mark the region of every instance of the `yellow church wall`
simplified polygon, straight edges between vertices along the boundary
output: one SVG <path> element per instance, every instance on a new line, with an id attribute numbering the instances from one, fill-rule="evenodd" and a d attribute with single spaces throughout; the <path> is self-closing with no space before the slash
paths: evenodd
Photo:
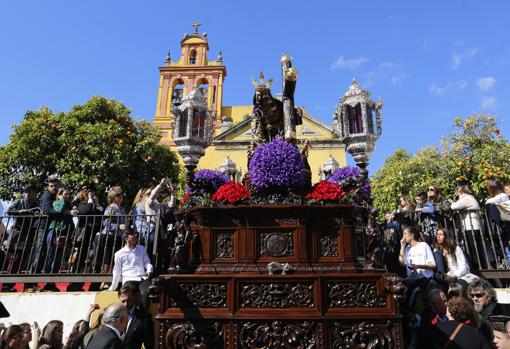
<path id="1" fill-rule="evenodd" d="M 230 117 L 233 119 L 233 123 L 236 124 L 244 120 L 244 116 L 247 115 L 251 115 L 253 108 L 252 104 L 247 106 L 222 106 L 221 110 L 222 116 L 225 116 Z"/>
<path id="2" fill-rule="evenodd" d="M 241 168 L 243 176 L 247 169 L 247 154 L 245 146 L 236 145 L 229 148 L 222 146 L 218 147 L 212 146 L 206 149 L 206 153 L 204 157 L 202 157 L 198 165 L 198 169 L 210 169 L 217 170 L 228 155 L 232 161 L 236 164 L 237 169 Z M 308 159 L 312 173 L 312 183 L 316 183 L 320 180 L 318 170 L 322 168 L 325 161 L 332 155 L 335 160 L 338 161 L 340 167 L 343 167 L 347 165 L 346 158 L 345 148 L 343 145 L 335 144 L 312 144 Z"/>
<path id="3" fill-rule="evenodd" d="M 217 170 L 224 161 L 227 156 L 235 163 L 238 170 L 241 169 L 242 174 L 246 173 L 247 163 L 247 156 L 246 147 L 239 147 L 227 149 L 219 149 L 213 146 L 206 149 L 206 153 L 204 157 L 200 161 L 198 165 L 198 169 L 210 169 Z"/>

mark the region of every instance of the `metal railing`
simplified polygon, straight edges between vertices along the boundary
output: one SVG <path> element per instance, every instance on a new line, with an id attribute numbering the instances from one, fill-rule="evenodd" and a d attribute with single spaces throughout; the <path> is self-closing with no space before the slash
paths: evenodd
<path id="1" fill-rule="evenodd" d="M 453 233 L 457 245 L 461 247 L 470 265 L 472 271 L 479 272 L 486 277 L 493 278 L 510 278 L 510 250 L 509 246 L 510 230 L 510 222 L 501 221 L 499 211 L 493 206 L 488 205 L 486 209 L 474 210 L 444 210 L 431 213 L 424 213 L 418 212 L 397 216 L 396 220 L 403 224 L 418 224 L 421 228 L 426 242 L 433 246 L 435 240 L 438 227 L 444 227 Z"/>
<path id="2" fill-rule="evenodd" d="M 129 224 L 139 233 L 139 244 L 144 245 L 153 263 L 157 262 L 158 246 L 158 241 L 161 237 L 160 220 L 158 216 L 142 215 L 114 215 L 110 216 L 102 215 L 81 215 L 75 216 L 67 215 L 56 217 L 40 215 L 19 215 L 15 216 L 0 216 L 0 273 L 4 282 L 6 276 L 38 276 L 92 275 L 111 274 L 114 262 L 114 253 L 124 246 L 124 235 Z"/>

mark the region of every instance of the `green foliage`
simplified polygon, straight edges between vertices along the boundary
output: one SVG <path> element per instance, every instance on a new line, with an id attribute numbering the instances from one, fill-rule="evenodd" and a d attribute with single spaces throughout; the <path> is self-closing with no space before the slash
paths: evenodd
<path id="1" fill-rule="evenodd" d="M 97 192 L 104 192 L 109 186 L 121 185 L 129 199 L 141 187 L 145 187 L 157 182 L 164 177 L 168 177 L 175 181 L 178 177 L 179 167 L 176 154 L 167 146 L 158 144 L 160 137 L 158 129 L 153 127 L 146 120 L 135 120 L 130 117 L 130 111 L 121 103 L 101 97 L 94 97 L 85 104 L 74 106 L 71 111 L 55 114 L 47 108 L 27 112 L 23 121 L 15 127 L 9 143 L 0 148 L 0 198 L 9 199 L 26 184 L 31 183 L 42 191 L 45 180 L 51 175 L 58 175 L 64 185 L 75 188 L 85 185 L 95 187 Z"/>
<path id="2" fill-rule="evenodd" d="M 454 133 L 442 141 L 446 160 L 452 175 L 452 180 L 458 183 L 466 183 L 470 184 L 478 198 L 486 198 L 488 195 L 485 182 L 489 179 L 496 179 L 504 182 L 508 182 L 508 175 L 510 172 L 510 145 L 505 137 L 502 136 L 497 126 L 496 120 L 491 116 L 477 115 L 467 117 L 464 121 L 459 118 L 455 119 Z"/>
<path id="3" fill-rule="evenodd" d="M 473 187 L 476 197 L 481 201 L 487 197 L 486 186 L 487 179 L 497 179 L 507 183 L 510 170 L 510 146 L 506 139 L 502 137 L 493 117 L 479 114 L 470 116 L 463 120 L 459 118 L 455 119 L 454 128 L 452 134 L 442 140 L 442 148 L 427 147 L 412 156 L 403 149 L 397 149 L 385 162 L 384 166 L 371 177 L 373 204 L 380 209 L 381 213 L 393 211 L 397 205 L 397 201 L 400 196 L 409 196 L 412 201 L 418 192 L 423 191 L 430 185 L 437 185 L 441 190 L 444 197 L 453 199 L 456 185 L 467 183 Z"/>

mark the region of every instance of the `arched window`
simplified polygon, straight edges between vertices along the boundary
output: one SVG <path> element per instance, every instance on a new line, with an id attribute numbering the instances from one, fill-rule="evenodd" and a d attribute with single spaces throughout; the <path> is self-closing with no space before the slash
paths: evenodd
<path id="1" fill-rule="evenodd" d="M 196 50 L 192 50 L 190 51 L 189 60 L 189 64 L 194 65 L 196 64 L 196 57 L 197 55 Z"/>
<path id="2" fill-rule="evenodd" d="M 172 105 L 180 105 L 184 96 L 184 81 L 180 79 L 179 79 L 174 82 L 174 84 L 175 84 L 173 88 L 172 95 Z"/>
<path id="3" fill-rule="evenodd" d="M 206 100 L 208 100 L 208 89 L 209 87 L 207 79 L 204 78 L 199 80 L 198 79 L 197 83 L 199 90 L 203 95 Z"/>

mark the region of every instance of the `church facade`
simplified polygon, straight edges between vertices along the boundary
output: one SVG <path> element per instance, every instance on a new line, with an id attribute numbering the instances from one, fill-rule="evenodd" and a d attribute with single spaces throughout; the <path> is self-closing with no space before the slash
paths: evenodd
<path id="1" fill-rule="evenodd" d="M 154 125 L 160 128 L 162 136 L 161 143 L 174 147 L 173 137 L 175 125 L 175 117 L 173 111 L 173 106 L 179 105 L 182 98 L 194 88 L 198 86 L 207 100 L 210 112 L 214 115 L 214 137 L 212 143 L 206 150 L 205 156 L 201 158 L 197 168 L 224 170 L 227 166 L 236 168 L 238 179 L 247 171 L 247 149 L 252 139 L 251 132 L 251 121 L 252 105 L 240 106 L 224 106 L 222 102 L 224 87 L 224 82 L 227 75 L 227 69 L 223 62 L 221 50 L 216 60 L 208 60 L 209 47 L 207 34 L 199 35 L 198 30 L 199 23 L 194 23 L 195 30 L 193 34 L 185 34 L 180 43 L 181 49 L 180 57 L 173 62 L 169 53 L 163 66 L 159 68 L 160 78 Z M 312 172 L 312 183 L 316 182 L 335 169 L 346 165 L 346 157 L 345 146 L 334 132 L 332 127 L 317 119 L 302 108 L 303 112 L 302 125 L 298 125 L 296 131 L 298 144 L 303 140 L 308 139 L 310 146 L 308 159 Z"/>

